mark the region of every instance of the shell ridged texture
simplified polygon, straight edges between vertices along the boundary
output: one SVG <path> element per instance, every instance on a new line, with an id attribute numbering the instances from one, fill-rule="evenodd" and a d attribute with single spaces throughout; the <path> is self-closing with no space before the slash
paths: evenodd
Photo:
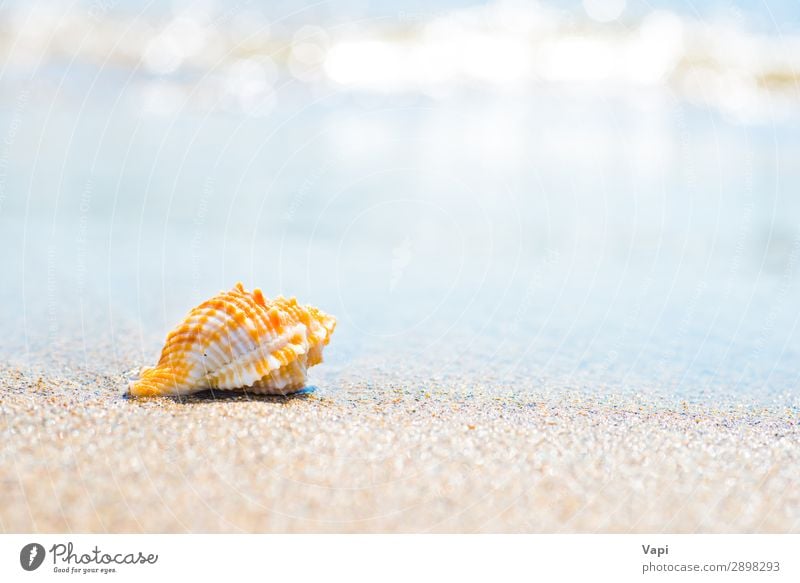
<path id="1" fill-rule="evenodd" d="M 169 334 L 157 366 L 141 370 L 140 378 L 129 384 L 129 395 L 134 396 L 183 395 L 208 389 L 240 389 L 262 394 L 287 394 L 304 388 L 308 368 L 322 361 L 322 349 L 329 341 L 336 324 L 336 319 L 312 306 L 300 306 L 294 298 L 278 297 L 272 300 L 266 299 L 258 288 L 248 293 L 239 282 L 232 290 L 221 293 L 193 309 L 182 323 Z"/>

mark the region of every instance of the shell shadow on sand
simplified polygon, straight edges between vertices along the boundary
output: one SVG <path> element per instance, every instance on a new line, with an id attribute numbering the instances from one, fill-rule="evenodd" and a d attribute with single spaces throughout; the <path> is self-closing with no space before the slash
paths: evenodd
<path id="1" fill-rule="evenodd" d="M 306 400 L 316 392 L 317 386 L 307 386 L 301 390 L 285 395 L 276 395 L 253 393 L 241 390 L 232 390 L 210 389 L 187 395 L 162 397 L 181 404 L 196 404 L 226 402 L 250 402 L 255 401 L 275 403 L 285 403 L 298 400 Z M 123 397 L 127 400 L 135 401 L 139 399 L 124 393 Z"/>

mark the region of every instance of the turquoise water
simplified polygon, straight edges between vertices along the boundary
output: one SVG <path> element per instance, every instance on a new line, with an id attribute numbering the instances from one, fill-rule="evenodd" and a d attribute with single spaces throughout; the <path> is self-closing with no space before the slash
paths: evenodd
<path id="1" fill-rule="evenodd" d="M 322 390 L 335 391 L 337 382 L 367 382 L 375 373 L 402 386 L 492 386 L 528 391 L 586 391 L 596 394 L 634 393 L 713 404 L 798 405 L 800 214 L 800 128 L 795 117 L 746 119 L 689 101 L 666 86 L 591 91 L 584 85 L 538 84 L 517 92 L 459 86 L 444 97 L 415 92 L 368 92 L 279 78 L 269 110 L 263 115 L 247 115 L 236 109 L 198 107 L 184 98 L 196 85 L 173 92 L 169 82 L 204 74 L 180 71 L 165 79 L 118 65 L 102 67 L 65 57 L 28 70 L 15 62 L 4 70 L 0 127 L 2 151 L 0 213 L 5 337 L 0 342 L 3 359 L 11 365 L 67 371 L 98 370 L 111 375 L 154 360 L 165 333 L 196 303 L 239 280 L 266 293 L 295 295 L 338 316 L 340 322 L 325 365 L 312 380 Z"/>

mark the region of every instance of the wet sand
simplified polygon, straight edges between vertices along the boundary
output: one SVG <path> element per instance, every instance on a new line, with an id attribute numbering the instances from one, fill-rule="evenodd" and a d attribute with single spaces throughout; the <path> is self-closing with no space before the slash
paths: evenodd
<path id="1" fill-rule="evenodd" d="M 369 380 L 328 374 L 324 385 L 311 393 L 287 399 L 222 394 L 184 399 L 128 400 L 122 397 L 125 376 L 78 373 L 56 377 L 6 367 L 1 370 L 0 475 L 4 493 L 0 507 L 0 529 L 5 532 L 729 532 L 800 532 L 800 419 L 793 409 L 734 407 L 725 410 L 633 397 L 589 397 L 577 394 L 495 390 L 433 382 L 422 388 L 388 372 Z"/>

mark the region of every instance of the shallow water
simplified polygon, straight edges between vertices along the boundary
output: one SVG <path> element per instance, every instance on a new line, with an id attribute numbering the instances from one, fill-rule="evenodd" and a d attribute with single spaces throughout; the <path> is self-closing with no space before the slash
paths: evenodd
<path id="1" fill-rule="evenodd" d="M 688 102 L 667 87 L 621 91 L 548 84 L 511 92 L 473 88 L 436 98 L 417 93 L 365 93 L 283 80 L 268 116 L 193 107 L 151 75 L 118 67 L 52 61 L 29 77 L 8 69 L 0 114 L 2 149 L 0 214 L 3 278 L 2 356 L 10 365 L 119 373 L 155 359 L 163 337 L 194 303 L 240 280 L 269 294 L 293 294 L 338 316 L 339 324 L 326 361 L 311 381 L 329 391 L 348 375 L 368 380 L 373 370 L 421 391 L 427 384 L 508 388 L 518 391 L 587 391 L 593 394 L 634 393 L 720 405 L 743 403 L 798 406 L 800 211 L 800 128 L 796 119 L 748 122 Z M 153 90 L 164 111 L 141 106 Z"/>

